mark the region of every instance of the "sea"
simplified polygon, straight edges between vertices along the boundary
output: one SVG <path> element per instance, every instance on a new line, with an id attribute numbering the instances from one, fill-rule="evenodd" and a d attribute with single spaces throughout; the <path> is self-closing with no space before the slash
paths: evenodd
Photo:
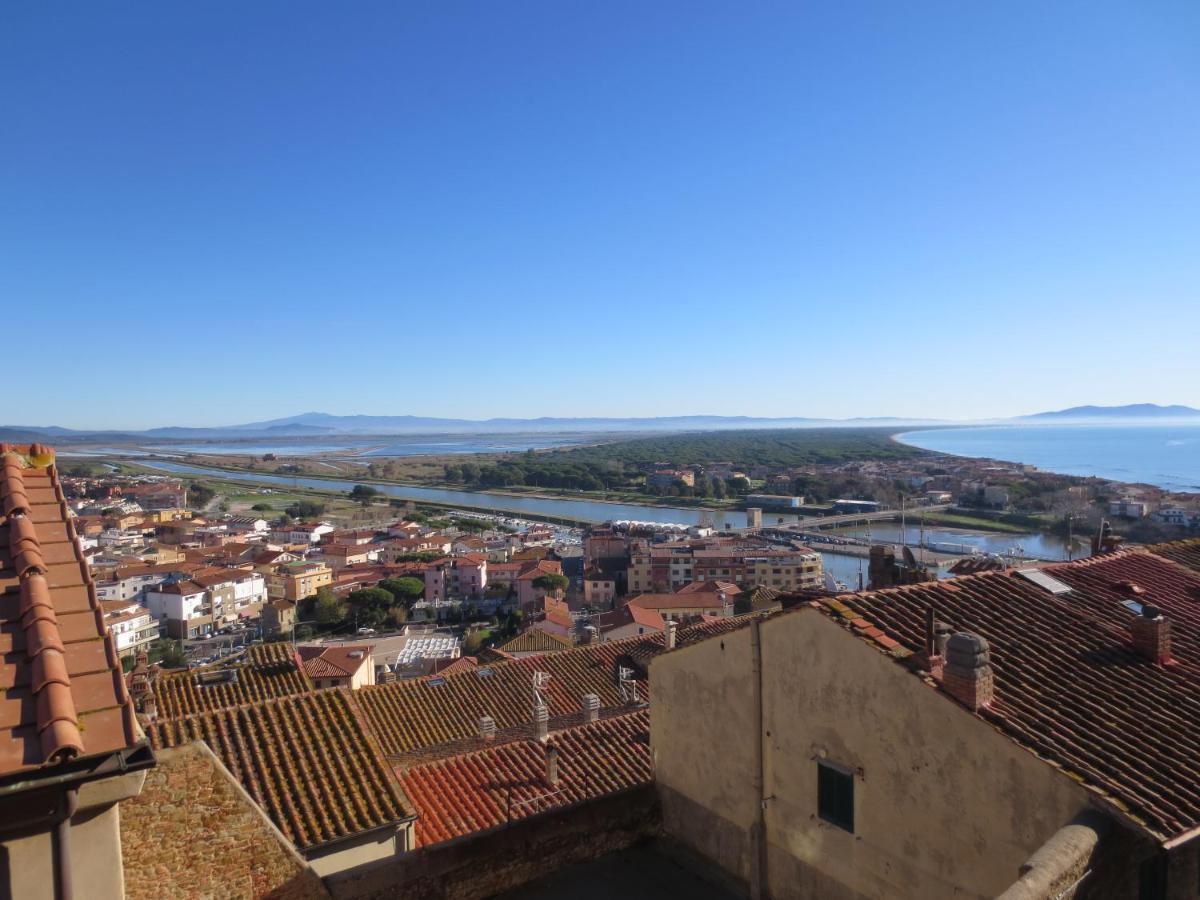
<path id="1" fill-rule="evenodd" d="M 1151 484 L 1170 491 L 1200 493 L 1200 424 L 1160 425 L 1033 425 L 987 426 L 923 430 L 898 435 L 897 440 L 916 447 L 965 457 L 986 458 L 1032 465 L 1044 471 L 1079 476 L 1094 476 L 1123 482 Z"/>

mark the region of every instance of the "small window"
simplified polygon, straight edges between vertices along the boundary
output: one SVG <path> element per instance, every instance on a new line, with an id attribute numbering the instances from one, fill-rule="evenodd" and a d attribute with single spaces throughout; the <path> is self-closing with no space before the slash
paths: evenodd
<path id="1" fill-rule="evenodd" d="M 850 771 L 826 762 L 818 762 L 818 813 L 820 818 L 849 832 L 854 833 L 854 784 L 853 775 Z"/>

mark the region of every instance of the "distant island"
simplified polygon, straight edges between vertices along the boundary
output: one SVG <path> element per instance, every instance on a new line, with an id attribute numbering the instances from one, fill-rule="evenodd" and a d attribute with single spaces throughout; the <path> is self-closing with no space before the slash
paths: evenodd
<path id="1" fill-rule="evenodd" d="M 1152 420 L 1175 419 L 1200 419 L 1200 409 L 1179 405 L 1162 406 L 1148 403 L 1117 406 L 1102 406 L 1090 405 L 1074 407 L 1063 410 L 1037 413 L 1022 417 L 1022 420 L 1073 422 L 1095 420 Z"/>

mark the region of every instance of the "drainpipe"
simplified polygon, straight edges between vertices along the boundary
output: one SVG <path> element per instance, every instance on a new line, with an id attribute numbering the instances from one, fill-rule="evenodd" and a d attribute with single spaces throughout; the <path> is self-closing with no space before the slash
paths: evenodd
<path id="1" fill-rule="evenodd" d="M 78 807 L 78 789 L 69 789 L 64 794 L 65 811 L 62 820 L 56 825 L 55 838 L 57 854 L 56 863 L 58 879 L 58 900 L 73 900 L 74 895 L 71 866 L 70 840 L 71 820 Z"/>
<path id="2" fill-rule="evenodd" d="M 765 780 L 764 767 L 762 650 L 761 643 L 760 620 L 756 618 L 751 623 L 751 634 L 753 710 L 755 724 L 754 733 L 754 795 L 757 806 L 757 814 L 751 837 L 751 870 L 750 887 L 752 900 L 764 900 L 768 897 Z"/>

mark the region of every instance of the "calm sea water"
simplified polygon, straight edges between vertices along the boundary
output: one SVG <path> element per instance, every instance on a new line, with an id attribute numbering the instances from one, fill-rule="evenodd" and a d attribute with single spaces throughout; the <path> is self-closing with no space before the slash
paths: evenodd
<path id="1" fill-rule="evenodd" d="M 997 426 L 944 429 L 910 432 L 897 437 L 905 443 L 922 448 L 968 457 L 987 458 L 1030 464 L 1047 471 L 1080 476 L 1095 476 L 1126 482 L 1147 483 L 1178 492 L 1200 492 L 1200 424 L 1170 426 L 1155 425 L 1095 426 Z"/>
<path id="2" fill-rule="evenodd" d="M 544 449 L 569 446 L 594 440 L 594 436 L 539 436 L 530 434 L 511 437 L 495 436 L 433 437 L 429 436 L 370 438 L 336 438 L 312 443 L 264 442 L 207 442 L 149 445 L 144 448 L 160 455 L 179 455 L 188 453 L 220 455 L 261 454 L 270 453 L 280 456 L 299 456 L 353 450 L 361 457 L 395 457 L 427 455 L 520 452 L 530 449 Z M 106 450 L 105 453 L 122 452 L 129 456 L 129 451 Z"/>

